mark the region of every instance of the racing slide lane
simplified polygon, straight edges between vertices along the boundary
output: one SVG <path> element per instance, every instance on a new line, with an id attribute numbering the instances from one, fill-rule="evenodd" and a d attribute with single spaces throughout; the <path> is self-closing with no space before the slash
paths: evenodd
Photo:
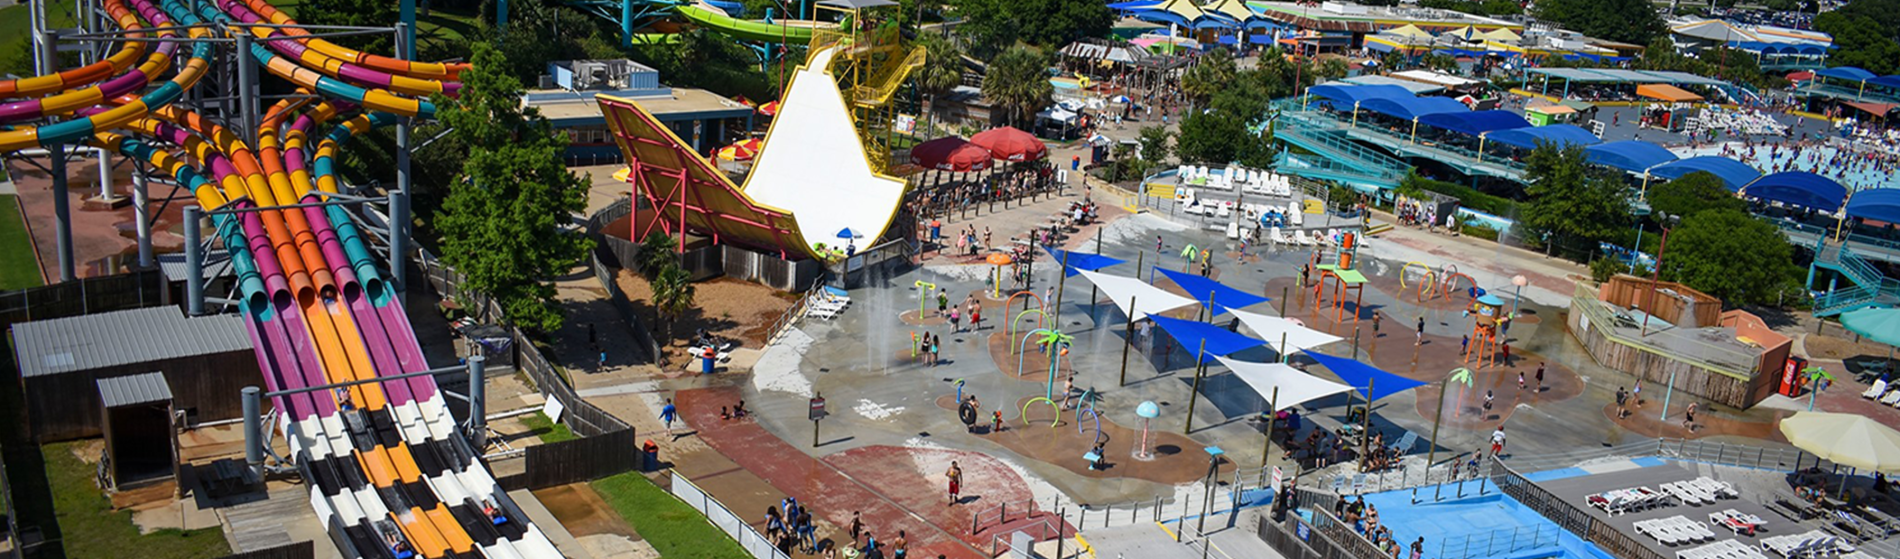
<path id="1" fill-rule="evenodd" d="M 718 10 L 701 5 L 683 5 L 675 8 L 680 15 L 695 24 L 738 39 L 771 43 L 781 43 L 804 44 L 809 43 L 814 29 L 834 30 L 838 27 L 832 23 L 807 20 L 775 20 L 770 23 L 760 20 L 748 20 L 731 17 Z"/>

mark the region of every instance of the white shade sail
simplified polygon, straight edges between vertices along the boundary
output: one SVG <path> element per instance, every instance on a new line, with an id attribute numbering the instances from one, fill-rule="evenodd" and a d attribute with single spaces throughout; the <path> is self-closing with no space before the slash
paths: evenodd
<path id="1" fill-rule="evenodd" d="M 1169 292 L 1146 283 L 1136 278 L 1112 275 L 1098 272 L 1080 271 L 1081 275 L 1088 279 L 1119 307 L 1126 315 L 1139 319 L 1151 314 L 1160 313 L 1186 306 L 1198 304 L 1196 300 Z M 1130 308 L 1131 298 L 1135 306 Z"/>
<path id="2" fill-rule="evenodd" d="M 1352 391 L 1353 387 L 1310 375 L 1284 363 L 1261 363 L 1238 361 L 1224 357 L 1215 358 L 1260 394 L 1263 400 L 1269 401 L 1271 406 L 1276 406 L 1275 412 L 1319 398 Z"/>
<path id="3" fill-rule="evenodd" d="M 1343 340 L 1343 338 L 1301 326 L 1288 319 L 1250 312 L 1228 309 L 1229 312 L 1255 333 L 1255 337 L 1264 341 L 1281 353 L 1291 353 Z M 1286 348 L 1280 348 L 1283 333 Z"/>

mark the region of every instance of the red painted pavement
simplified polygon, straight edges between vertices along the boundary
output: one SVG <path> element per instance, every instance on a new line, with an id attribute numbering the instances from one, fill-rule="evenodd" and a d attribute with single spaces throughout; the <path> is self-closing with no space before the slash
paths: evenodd
<path id="1" fill-rule="evenodd" d="M 742 395 L 737 388 L 706 388 L 679 392 L 674 396 L 685 422 L 697 430 L 697 436 L 733 461 L 809 507 L 819 516 L 840 527 L 849 527 L 853 511 L 861 511 L 866 526 L 883 542 L 892 541 L 900 529 L 907 532 L 911 557 L 918 557 L 982 558 L 986 555 L 956 539 L 960 536 L 916 516 L 900 504 L 932 491 L 943 491 L 943 484 L 923 479 L 910 467 L 883 472 L 861 481 L 874 485 L 909 484 L 921 489 L 917 496 L 908 495 L 893 503 L 832 466 L 804 454 L 750 420 L 722 420 L 717 415 L 719 407 L 741 400 Z M 935 508 L 947 508 L 940 493 Z M 940 511 L 927 511 L 926 519 L 941 515 Z M 961 521 L 967 525 L 969 518 L 966 514 Z"/>

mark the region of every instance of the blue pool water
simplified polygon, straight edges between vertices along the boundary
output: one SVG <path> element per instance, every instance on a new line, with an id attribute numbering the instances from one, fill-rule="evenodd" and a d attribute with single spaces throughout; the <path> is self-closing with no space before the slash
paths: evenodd
<path id="1" fill-rule="evenodd" d="M 1407 548 L 1419 537 L 1425 537 L 1425 556 L 1434 559 L 1538 559 L 1543 558 L 1588 559 L 1608 558 L 1608 555 L 1498 491 L 1496 487 L 1486 482 L 1481 496 L 1478 482 L 1466 483 L 1460 498 L 1458 484 L 1448 484 L 1439 488 L 1423 487 L 1418 490 L 1419 504 L 1412 504 L 1413 490 L 1404 490 L 1366 495 L 1365 500 L 1379 511 L 1381 523 L 1392 530 L 1395 539 Z M 1433 503 L 1433 489 L 1441 489 L 1442 500 Z"/>
<path id="2" fill-rule="evenodd" d="M 1833 179 L 1852 190 L 1872 188 L 1900 188 L 1900 174 L 1891 174 L 1870 163 L 1857 161 L 1850 164 L 1837 166 L 1830 165 L 1829 161 L 1838 151 L 1834 146 L 1817 146 L 1798 149 L 1781 149 L 1776 156 L 1771 156 L 1770 151 L 1761 146 L 1756 146 L 1753 158 L 1749 157 L 1744 147 L 1739 142 L 1677 151 L 1683 157 L 1710 155 L 1723 155 L 1722 148 L 1726 145 L 1736 151 L 1732 156 L 1766 174 L 1782 171 L 1784 163 L 1793 163 L 1789 170 L 1801 170 L 1814 172 Z"/>

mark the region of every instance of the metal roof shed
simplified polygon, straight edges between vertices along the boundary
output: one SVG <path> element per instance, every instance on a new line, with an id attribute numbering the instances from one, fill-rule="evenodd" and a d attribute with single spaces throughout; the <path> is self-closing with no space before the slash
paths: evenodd
<path id="1" fill-rule="evenodd" d="M 163 373 L 150 372 L 140 374 L 100 379 L 95 382 L 101 405 L 101 422 L 103 426 L 105 461 L 109 482 L 114 490 L 124 490 L 130 485 L 151 483 L 175 478 L 177 473 L 176 433 L 173 428 L 172 394 Z"/>
<path id="2" fill-rule="evenodd" d="M 236 314 L 189 318 L 177 307 L 157 307 L 14 324 L 12 334 L 13 349 L 21 374 L 33 430 L 37 436 L 48 442 L 101 435 L 102 400 L 95 381 L 157 371 L 164 374 L 177 407 L 198 422 L 240 417 L 239 390 L 246 385 L 261 385 L 261 375 L 244 319 Z"/>

